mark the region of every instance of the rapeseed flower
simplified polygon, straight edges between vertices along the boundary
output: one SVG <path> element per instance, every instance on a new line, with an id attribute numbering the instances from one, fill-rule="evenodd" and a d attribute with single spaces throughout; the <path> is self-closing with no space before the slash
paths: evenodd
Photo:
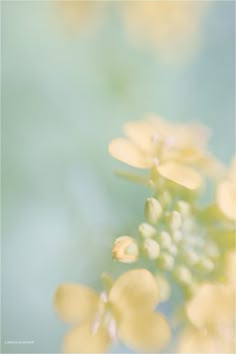
<path id="1" fill-rule="evenodd" d="M 78 284 L 64 284 L 59 287 L 56 292 L 54 301 L 56 310 L 62 319 L 75 325 L 67 334 L 64 339 L 63 350 L 69 353 L 102 353 L 107 351 L 111 343 L 116 341 L 118 337 L 128 346 L 135 350 L 143 352 L 156 351 L 164 347 L 168 342 L 170 335 L 170 328 L 165 318 L 159 313 L 155 312 L 155 308 L 159 300 L 159 296 L 160 292 L 156 281 L 153 275 L 148 271 L 144 269 L 135 269 L 127 272 L 120 276 L 106 292 L 102 292 L 100 295 L 93 290 L 85 286 Z"/>
<path id="2" fill-rule="evenodd" d="M 115 158 L 133 167 L 144 169 L 153 169 L 161 176 L 165 178 L 189 189 L 194 190 L 200 187 L 202 180 L 201 175 L 197 170 L 207 171 L 212 163 L 212 159 L 205 149 L 207 138 L 207 130 L 201 126 L 193 124 L 181 124 L 169 123 L 158 117 L 150 116 L 145 121 L 129 122 L 124 125 L 124 131 L 127 138 L 119 138 L 112 140 L 109 146 L 109 152 Z"/>

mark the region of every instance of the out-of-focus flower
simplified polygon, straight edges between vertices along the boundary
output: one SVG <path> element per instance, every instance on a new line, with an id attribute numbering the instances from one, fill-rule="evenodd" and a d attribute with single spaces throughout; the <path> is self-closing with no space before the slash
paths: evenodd
<path id="1" fill-rule="evenodd" d="M 62 0 L 55 4 L 57 9 L 61 16 L 70 27 L 75 30 L 81 30 L 88 29 L 90 30 L 96 29 L 103 16 L 104 12 L 104 5 L 101 1 L 99 4 L 95 1 L 80 1 Z"/>
<path id="2" fill-rule="evenodd" d="M 77 284 L 65 284 L 60 286 L 57 290 L 55 296 L 55 306 L 56 310 L 62 319 L 73 324 L 74 328 L 68 332 L 64 339 L 63 348 L 65 352 L 72 353 L 99 353 L 106 352 L 110 344 L 119 337 L 125 344 L 134 349 L 142 352 L 158 350 L 166 345 L 170 336 L 170 331 L 169 326 L 165 318 L 160 314 L 154 311 L 159 298 L 159 292 L 157 282 L 150 272 L 144 269 L 137 269 L 125 273 L 118 278 L 108 291 L 99 294 L 87 287 Z"/>
<path id="3" fill-rule="evenodd" d="M 224 180 L 219 183 L 217 190 L 216 198 L 219 209 L 223 212 L 226 217 L 232 220 L 236 220 L 236 158 L 234 158 L 229 169 L 228 175 L 227 176 Z"/>
<path id="4" fill-rule="evenodd" d="M 189 189 L 196 189 L 200 187 L 202 181 L 201 176 L 197 169 L 207 173 L 209 168 L 214 165 L 212 157 L 206 152 L 205 147 L 208 135 L 206 129 L 201 126 L 194 124 L 171 124 L 158 117 L 150 116 L 145 121 L 129 122 L 124 125 L 124 132 L 128 138 L 119 138 L 112 140 L 109 146 L 109 152 L 115 158 L 127 164 L 137 168 L 146 169 L 155 169 L 157 173 L 163 177 Z"/>
<path id="5" fill-rule="evenodd" d="M 189 318 L 191 325 L 187 326 L 180 337 L 179 346 L 179 352 L 196 353 L 230 353 L 234 352 L 235 346 L 235 276 L 236 251 L 231 251 L 228 255 L 226 260 L 225 277 L 225 283 L 223 284 L 213 283 L 215 284 L 207 283 L 200 286 L 192 300 L 186 306 L 188 318 Z"/>
<path id="6" fill-rule="evenodd" d="M 128 236 L 121 236 L 116 239 L 112 250 L 113 258 L 118 261 L 124 263 L 131 263 L 135 262 L 138 258 L 139 254 L 139 250 L 138 246 L 136 242 L 132 237 Z"/>
<path id="7" fill-rule="evenodd" d="M 157 50 L 159 55 L 164 59 L 175 61 L 186 59 L 192 56 L 198 47 L 200 36 L 200 27 L 206 8 L 206 4 L 194 1 L 133 1 L 123 3 L 123 15 L 125 27 L 133 40 L 138 44 L 148 45 Z"/>
<path id="8" fill-rule="evenodd" d="M 191 58 L 199 46 L 201 34 L 201 23 L 208 6 L 202 2 L 186 1 L 129 1 L 111 4 L 120 15 L 126 32 L 131 40 L 135 44 L 152 48 L 157 51 L 158 55 L 167 62 L 178 63 Z M 76 1 L 64 0 L 57 4 L 66 21 L 76 29 L 91 28 L 100 22 L 109 12 L 111 5 L 105 2 L 87 1 Z"/>

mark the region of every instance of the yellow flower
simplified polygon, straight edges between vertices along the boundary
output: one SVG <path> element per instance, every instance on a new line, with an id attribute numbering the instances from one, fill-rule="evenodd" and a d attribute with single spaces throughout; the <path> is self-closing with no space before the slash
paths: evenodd
<path id="1" fill-rule="evenodd" d="M 128 138 L 120 138 L 112 140 L 109 146 L 109 152 L 115 158 L 127 164 L 137 168 L 148 169 L 154 168 L 161 176 L 190 189 L 197 189 L 201 184 L 201 175 L 196 171 L 195 167 L 207 170 L 209 166 L 211 159 L 205 151 L 205 145 L 207 136 L 206 131 L 203 127 L 193 124 L 170 124 L 159 118 L 151 116 L 146 121 L 130 122 L 126 123 L 123 130 Z"/>
<path id="2" fill-rule="evenodd" d="M 57 289 L 54 301 L 56 310 L 62 319 L 75 325 L 64 338 L 63 351 L 71 353 L 101 353 L 107 351 L 112 341 L 116 341 L 117 337 L 121 339 L 125 344 L 135 350 L 145 352 L 156 351 L 165 346 L 169 340 L 170 334 L 169 326 L 165 318 L 160 314 L 154 311 L 159 299 L 159 290 L 155 279 L 150 272 L 144 269 L 135 269 L 127 272 L 120 276 L 111 287 L 109 291 L 101 293 L 100 295 L 88 287 L 77 284 L 66 284 L 62 285 Z"/>
<path id="3" fill-rule="evenodd" d="M 162 58 L 170 60 L 173 59 L 185 59 L 191 57 L 198 46 L 199 42 L 199 29 L 202 18 L 206 8 L 205 4 L 189 1 L 131 1 L 123 4 L 124 13 L 123 14 L 125 26 L 132 39 L 139 43 L 147 44 L 156 49 Z"/>
<path id="4" fill-rule="evenodd" d="M 111 13 L 110 10 L 118 12 L 121 16 L 122 24 L 128 35 L 131 40 L 140 46 L 144 44 L 158 51 L 159 55 L 162 59 L 176 63 L 185 59 L 190 59 L 198 47 L 200 42 L 199 40 L 201 32 L 199 32 L 201 21 L 208 5 L 200 2 L 184 1 L 143 1 L 121 2 L 112 4 L 113 8 L 105 1 L 81 1 L 61 0 L 56 6 L 62 13 L 65 19 L 76 30 L 80 30 L 86 28 L 96 27 L 106 20 Z"/>
<path id="5" fill-rule="evenodd" d="M 219 183 L 216 196 L 217 204 L 219 208 L 228 218 L 232 220 L 236 220 L 236 159 L 234 159 L 231 164 L 227 177 L 222 181 Z"/>
<path id="6" fill-rule="evenodd" d="M 200 287 L 192 300 L 187 305 L 187 314 L 191 324 L 185 328 L 180 337 L 179 346 L 179 352 L 183 353 L 230 353 L 234 352 L 235 344 L 235 279 L 236 251 L 231 251 L 227 256 L 226 261 L 225 276 L 226 282 L 223 284 L 212 284 L 208 283 L 204 284 Z"/>
<path id="7" fill-rule="evenodd" d="M 190 327 L 185 328 L 181 335 L 178 345 L 178 353 L 194 353 L 198 354 L 202 353 L 209 354 L 213 354 L 220 353 L 218 354 L 234 353 L 235 344 L 234 339 L 235 331 L 232 326 L 225 326 L 214 336 L 210 336 L 204 331 L 200 331 Z"/>
<path id="8" fill-rule="evenodd" d="M 63 0 L 56 3 L 55 5 L 59 13 L 64 19 L 66 24 L 70 26 L 72 30 L 81 30 L 88 29 L 94 32 L 99 24 L 103 16 L 104 6 L 102 3 L 98 4 L 96 2 L 88 1 L 79 1 Z"/>

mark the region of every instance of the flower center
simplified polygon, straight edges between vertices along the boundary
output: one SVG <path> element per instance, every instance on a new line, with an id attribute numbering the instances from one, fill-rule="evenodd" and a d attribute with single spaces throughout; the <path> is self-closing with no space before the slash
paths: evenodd
<path id="1" fill-rule="evenodd" d="M 110 339 L 114 342 L 118 341 L 117 340 L 117 323 L 115 318 L 112 313 L 109 305 L 107 293 L 103 291 L 100 295 L 100 300 L 98 308 L 98 310 L 92 323 L 92 334 L 96 334 L 100 326 L 102 326 L 106 328 L 110 337 Z"/>
<path id="2" fill-rule="evenodd" d="M 151 139 L 152 143 L 154 147 L 154 152 L 152 160 L 154 165 L 157 166 L 161 163 L 165 156 L 168 151 L 169 154 L 169 150 L 171 150 L 175 145 L 175 137 L 171 135 L 166 137 L 162 137 L 155 131 L 152 136 Z"/>

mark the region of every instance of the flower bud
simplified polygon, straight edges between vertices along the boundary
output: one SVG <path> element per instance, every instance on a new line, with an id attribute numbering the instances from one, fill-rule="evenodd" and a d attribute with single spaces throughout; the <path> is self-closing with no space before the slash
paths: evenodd
<path id="1" fill-rule="evenodd" d="M 174 211 L 170 214 L 169 221 L 169 225 L 170 229 L 174 231 L 180 229 L 182 225 L 182 219 L 181 215 L 178 211 Z"/>
<path id="2" fill-rule="evenodd" d="M 118 238 L 115 241 L 112 252 L 113 256 L 114 259 L 124 263 L 131 263 L 135 262 L 138 258 L 139 252 L 138 246 L 134 239 L 132 237 L 128 236 L 122 236 Z"/>
<path id="3" fill-rule="evenodd" d="M 145 207 L 145 215 L 149 223 L 150 222 L 152 224 L 156 224 L 160 218 L 162 214 L 162 207 L 160 203 L 157 199 L 153 198 L 149 198 L 146 200 Z"/>
<path id="4" fill-rule="evenodd" d="M 185 217 L 189 216 L 191 211 L 191 207 L 189 203 L 185 201 L 181 200 L 179 200 L 176 204 L 177 208 L 175 209 L 180 212 L 183 217 Z"/>
<path id="5" fill-rule="evenodd" d="M 158 258 L 158 266 L 162 269 L 167 270 L 169 271 L 173 269 L 174 265 L 174 259 L 169 253 L 165 252 L 161 252 L 160 256 Z"/>
<path id="6" fill-rule="evenodd" d="M 211 272 L 214 268 L 214 264 L 211 259 L 207 258 L 202 258 L 199 262 L 200 271 L 201 270 L 205 272 Z"/>
<path id="7" fill-rule="evenodd" d="M 178 252 L 178 251 L 177 247 L 173 244 L 168 248 L 169 253 L 173 255 L 174 256 L 176 256 Z"/>
<path id="8" fill-rule="evenodd" d="M 162 230 L 159 236 L 159 240 L 160 244 L 162 247 L 167 249 L 171 247 L 172 243 L 171 237 L 168 232 L 167 232 L 163 230 L 163 232 Z"/>
<path id="9" fill-rule="evenodd" d="M 190 271 L 187 267 L 183 266 L 178 266 L 175 270 L 174 277 L 175 275 L 176 280 L 183 284 L 190 284 L 192 280 L 192 275 Z"/>
<path id="10" fill-rule="evenodd" d="M 159 289 L 159 299 L 161 302 L 166 301 L 169 299 L 171 292 L 170 284 L 169 283 L 166 278 L 164 278 L 161 274 L 160 276 L 159 274 L 155 276 L 155 278 L 157 282 Z"/>
<path id="11" fill-rule="evenodd" d="M 171 197 L 170 193 L 166 190 L 165 190 L 159 195 L 159 199 L 160 203 L 164 206 L 168 206 L 171 202 Z"/>
<path id="12" fill-rule="evenodd" d="M 158 243 L 154 240 L 149 238 L 150 239 L 146 238 L 144 242 L 144 249 L 147 254 L 148 258 L 150 259 L 154 259 L 158 258 L 158 257 L 160 253 L 160 247 Z"/>
<path id="13" fill-rule="evenodd" d="M 183 235 L 182 231 L 178 230 L 176 230 L 172 232 L 172 237 L 173 241 L 177 243 L 181 241 L 183 239 Z"/>
<path id="14" fill-rule="evenodd" d="M 199 260 L 199 256 L 198 255 L 195 251 L 191 250 L 185 250 L 184 259 L 187 264 L 191 266 L 195 265 Z"/>
<path id="15" fill-rule="evenodd" d="M 143 238 L 149 238 L 153 237 L 156 233 L 156 229 L 151 225 L 147 223 L 144 223 L 140 224 L 138 229 L 139 231 L 139 232 Z"/>
<path id="16" fill-rule="evenodd" d="M 218 258 L 220 254 L 219 252 L 219 248 L 217 246 L 214 242 L 210 242 L 206 244 L 205 251 L 208 257 L 209 256 L 211 258 Z"/>

